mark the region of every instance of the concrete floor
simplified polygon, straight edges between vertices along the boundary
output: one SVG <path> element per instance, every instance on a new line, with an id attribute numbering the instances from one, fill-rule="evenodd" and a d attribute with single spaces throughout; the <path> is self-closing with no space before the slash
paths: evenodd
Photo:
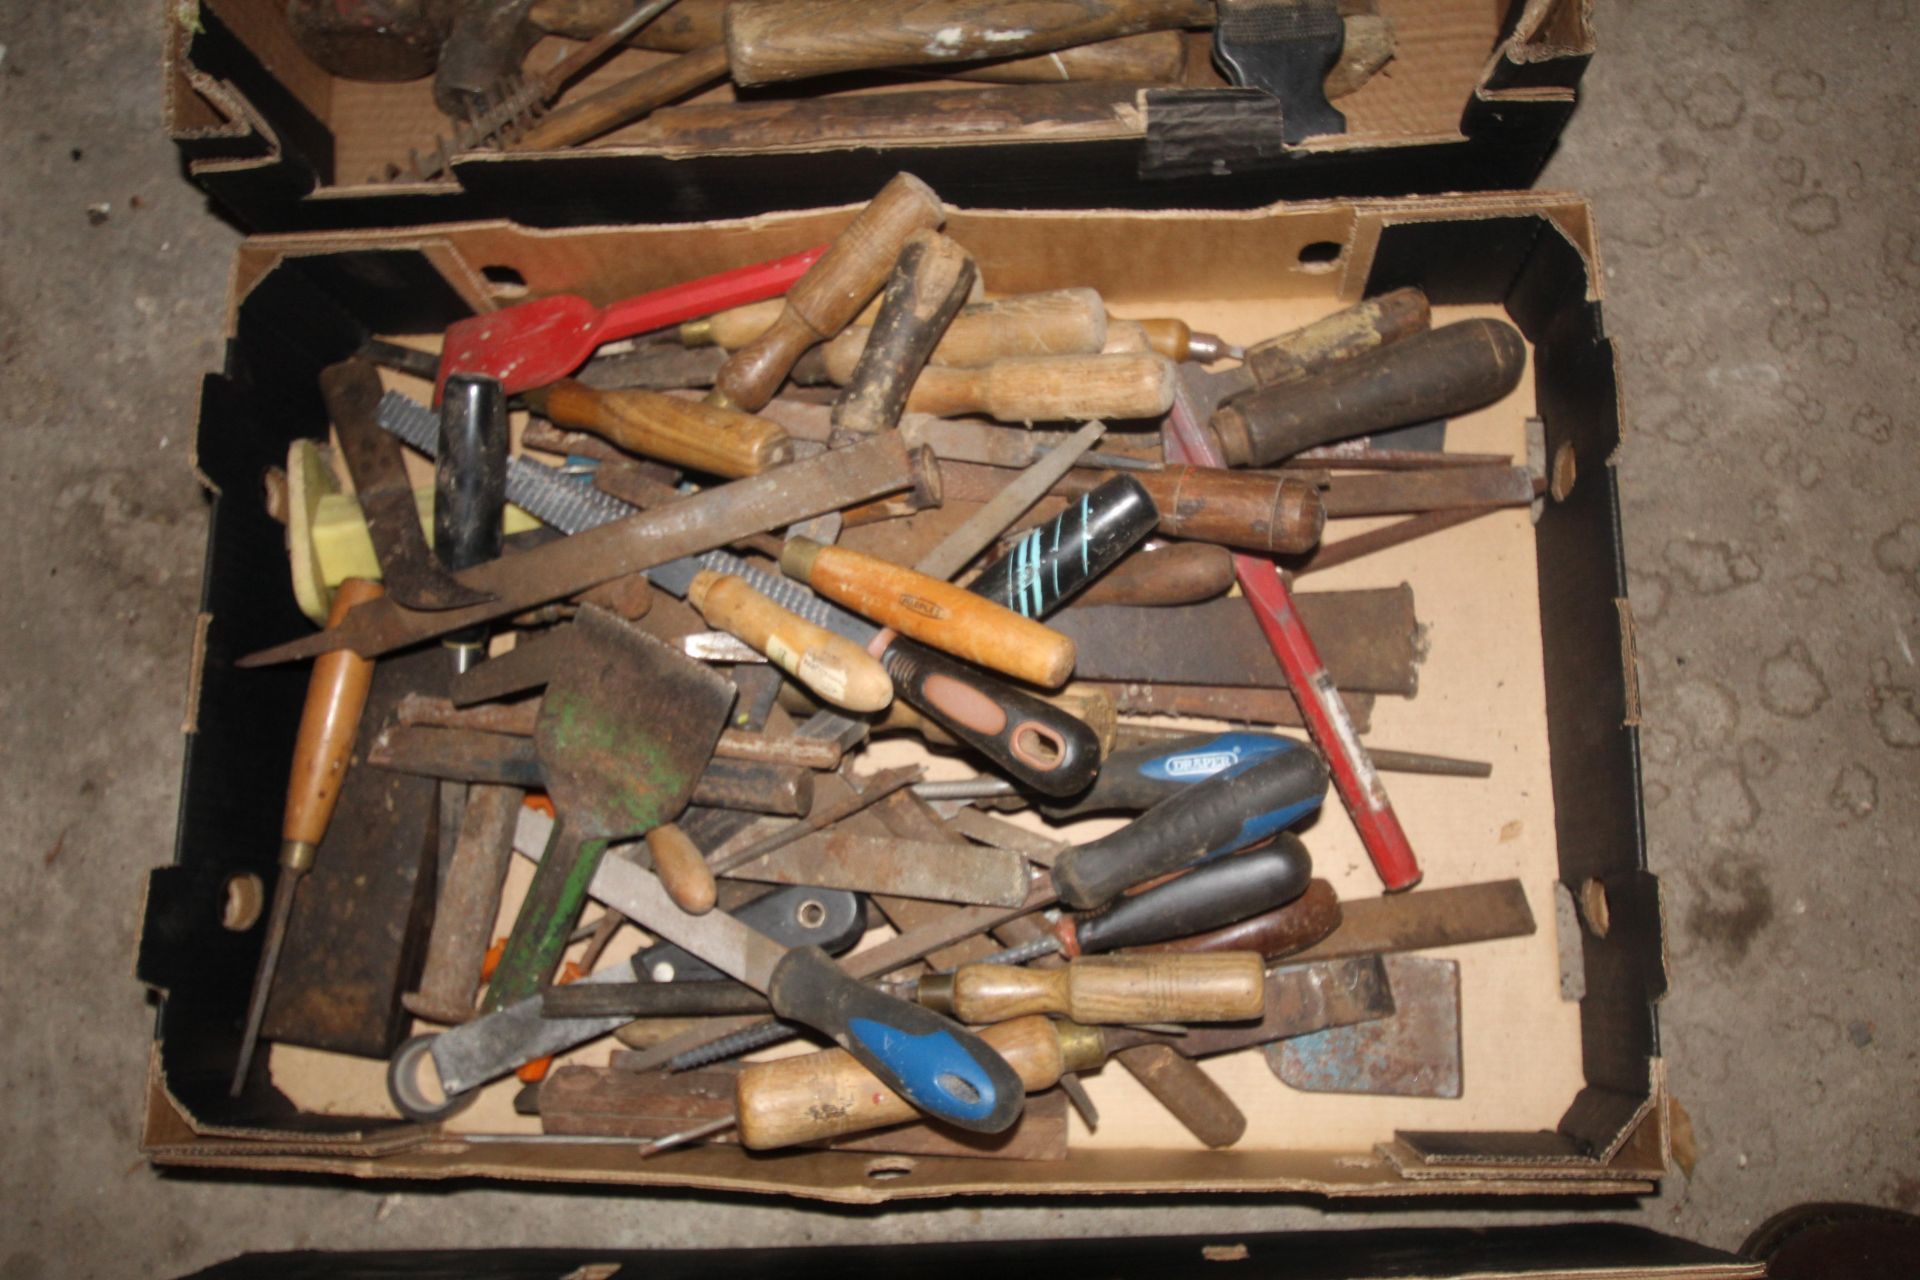
<path id="1" fill-rule="evenodd" d="M 1674 988 L 1664 1015 L 1673 1086 L 1697 1124 L 1700 1165 L 1648 1202 L 1590 1209 L 1729 1248 L 1778 1207 L 1830 1197 L 1920 1209 L 1920 1116 L 1912 833 L 1919 815 L 1920 443 L 1915 424 L 1920 332 L 1920 101 L 1913 92 L 1920 0 L 1816 4 L 1614 2 L 1599 13 L 1602 41 L 1581 108 L 1544 183 L 1591 195 L 1607 253 L 1608 322 L 1622 349 L 1630 423 L 1621 458 L 1645 701 L 1648 824 L 1667 895 Z M 228 261 L 236 239 L 182 179 L 160 120 L 157 25 L 145 6 L 17 0 L 0 8 L 0 451 L 6 478 L 0 623 L 12 640 L 0 693 L 0 774 L 14 832 L 0 866 L 0 907 L 13 979 L 0 986 L 8 1106 L 0 1123 L 0 1279 L 89 1274 L 176 1274 L 246 1249 L 478 1244 L 739 1245 L 1271 1230 L 1321 1225 L 1536 1222 L 1580 1211 L 1332 1213 L 1310 1203 L 1234 1200 L 1172 1205 L 991 1204 L 872 1213 L 762 1201 L 472 1189 L 444 1192 L 156 1175 L 136 1153 L 150 1008 L 127 972 L 146 868 L 167 855 L 179 767 L 181 702 L 205 513 L 186 463 L 198 377 L 216 362 Z"/>

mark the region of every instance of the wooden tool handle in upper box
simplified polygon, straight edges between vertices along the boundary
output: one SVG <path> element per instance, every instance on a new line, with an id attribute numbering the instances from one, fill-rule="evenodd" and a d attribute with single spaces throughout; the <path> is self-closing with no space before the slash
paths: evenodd
<path id="1" fill-rule="evenodd" d="M 786 431 L 772 422 L 728 409 L 644 390 L 599 391 L 568 379 L 529 397 L 536 410 L 559 425 L 590 432 L 629 452 L 692 469 L 731 478 L 753 475 L 791 460 L 795 451 Z"/>
<path id="2" fill-rule="evenodd" d="M 981 368 L 931 367 L 923 371 L 907 401 L 907 411 L 946 417 L 983 412 L 1003 422 L 1152 418 L 1165 414 L 1173 401 L 1174 371 L 1171 362 L 1156 353 L 1059 357 L 1023 357 L 1003 359 Z"/>
<path id="3" fill-rule="evenodd" d="M 317 657 L 311 673 L 295 744 L 282 827 L 282 840 L 310 847 L 319 845 L 336 806 L 372 678 L 374 663 L 349 650 L 337 650 Z M 337 627 L 355 606 L 381 597 L 384 588 L 366 579 L 348 579 L 335 594 L 328 625 Z"/>
<path id="4" fill-rule="evenodd" d="M 763 1150 L 865 1130 L 918 1118 L 920 1113 L 844 1050 L 835 1049 L 747 1065 L 736 1081 L 735 1102 L 741 1140 L 746 1147 Z M 1029 1092 L 1052 1086 L 1065 1070 L 1090 1065 L 1085 1054 L 1071 1061 L 1063 1049 L 1061 1026 L 1042 1016 L 1025 1017 L 983 1029 L 980 1037 L 1007 1061 Z"/>
<path id="5" fill-rule="evenodd" d="M 1059 1014 L 1084 1024 L 1239 1021 L 1261 1017 L 1264 1003 L 1263 959 L 1254 951 L 1220 954 L 1086 957 L 1054 970 L 983 964 L 962 966 L 952 975 L 951 1008 L 954 1016 L 967 1023 L 995 1022 L 1031 1014 Z"/>
<path id="6" fill-rule="evenodd" d="M 907 636 L 977 664 L 1049 688 L 1058 688 L 1070 676 L 1075 660 L 1074 642 L 1056 631 L 957 586 L 875 557 L 794 537 L 787 542 L 781 561 L 783 571 L 830 599 Z"/>
<path id="7" fill-rule="evenodd" d="M 712 910 L 717 900 L 717 887 L 714 876 L 700 850 L 678 825 L 668 823 L 645 833 L 645 842 L 653 860 L 653 869 L 668 895 L 681 910 L 696 915 Z"/>
<path id="8" fill-rule="evenodd" d="M 725 25 L 735 83 L 750 86 L 840 72 L 1020 57 L 1155 30 L 1213 25 L 1216 6 L 1203 0 L 1013 0 L 1009 3 L 963 0 L 737 0 L 728 8 Z"/>
<path id="9" fill-rule="evenodd" d="M 781 314 L 766 331 L 733 354 L 716 378 L 714 401 L 751 412 L 767 404 L 805 348 L 837 335 L 879 289 L 909 236 L 916 231 L 938 228 L 946 217 L 943 206 L 930 187 L 908 173 L 897 174 L 854 219 L 828 250 L 788 293 Z"/>

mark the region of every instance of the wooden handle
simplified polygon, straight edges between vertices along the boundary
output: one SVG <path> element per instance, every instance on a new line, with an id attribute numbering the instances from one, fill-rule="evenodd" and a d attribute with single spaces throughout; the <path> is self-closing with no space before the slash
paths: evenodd
<path id="1" fill-rule="evenodd" d="M 714 876 L 701 852 L 677 825 L 669 823 L 646 832 L 645 840 L 653 861 L 653 868 L 666 892 L 683 911 L 697 916 L 712 910 L 717 900 L 717 888 Z"/>
<path id="2" fill-rule="evenodd" d="M 590 432 L 629 452 L 700 471 L 731 478 L 753 475 L 793 459 L 793 444 L 783 427 L 748 414 L 646 390 L 598 391 L 571 379 L 529 395 L 529 404 L 558 425 Z"/>
<path id="3" fill-rule="evenodd" d="M 1324 503 L 1314 486 L 1302 480 L 1212 468 L 1179 466 L 1155 472 L 1128 472 L 1146 488 L 1160 513 L 1159 530 L 1169 535 L 1236 548 L 1292 554 L 1307 550 L 1318 544 L 1326 518 Z"/>
<path id="4" fill-rule="evenodd" d="M 1214 6 L 1201 0 L 1017 0 L 1013 3 L 989 3 L 985 0 L 815 0 L 803 5 L 783 0 L 736 0 L 728 9 L 725 23 L 735 82 L 749 86 L 846 71 L 1020 57 L 1147 31 L 1213 24 Z"/>
<path id="5" fill-rule="evenodd" d="M 1107 355 L 1126 354 L 1150 354 L 1154 351 L 1147 332 L 1142 322 L 1109 317 L 1106 340 L 1098 353 Z"/>
<path id="6" fill-rule="evenodd" d="M 872 712 L 886 707 L 893 700 L 892 682 L 879 662 L 861 647 L 786 610 L 738 577 L 704 570 L 694 576 L 686 597 L 709 623 L 739 637 L 828 702 L 855 712 Z"/>
<path id="7" fill-rule="evenodd" d="M 833 1049 L 747 1065 L 736 1081 L 735 1099 L 741 1142 L 751 1149 L 771 1149 L 915 1119 L 921 1114 L 844 1050 Z M 982 1038 L 1002 1055 L 1031 1092 L 1057 1083 L 1067 1061 L 1054 1022 L 1038 1015 L 1000 1024 L 981 1031 Z"/>
<path id="8" fill-rule="evenodd" d="M 1111 604 L 1122 605 L 1177 606 L 1215 598 L 1228 593 L 1235 580 L 1232 556 L 1225 548 L 1204 543 L 1177 543 L 1131 553 L 1084 590 L 1077 599 L 1079 605 Z"/>
<path id="9" fill-rule="evenodd" d="M 896 175 L 856 217 L 829 249 L 788 293 L 781 313 L 766 332 L 735 352 L 716 378 L 715 397 L 735 408 L 753 412 L 770 400 L 803 350 L 840 332 L 877 292 L 909 236 L 916 231 L 937 228 L 945 219 L 945 210 L 931 188 L 908 173 Z"/>
<path id="10" fill-rule="evenodd" d="M 979 303 L 962 308 L 930 356 L 930 365 L 977 368 L 1012 356 L 1091 355 L 1101 352 L 1109 324 L 1099 294 L 1091 289 L 1066 289 Z M 863 325 L 850 327 L 822 349 L 826 371 L 833 383 L 846 385 L 869 340 L 870 329 Z"/>
<path id="11" fill-rule="evenodd" d="M 1264 972 L 1261 957 L 1253 951 L 1223 954 L 1085 957 L 1055 970 L 1028 969 L 1002 965 L 964 965 L 953 973 L 949 1002 L 953 1016 L 966 1023 L 996 1022 L 1032 1014 L 1062 1014 L 1085 1025 L 1161 1021 L 1192 1022 L 1235 1021 L 1261 1017 L 1264 1001 Z"/>
<path id="12" fill-rule="evenodd" d="M 766 333 L 784 309 L 786 299 L 782 297 L 733 308 L 682 324 L 678 331 L 681 342 L 688 346 L 716 346 L 732 352 Z M 857 323 L 869 326 L 877 314 L 880 299 L 875 298 L 858 314 Z"/>
<path id="13" fill-rule="evenodd" d="M 337 803 L 371 681 L 374 663 L 347 648 L 324 653 L 314 661 L 294 749 L 282 829 L 283 842 L 305 845 L 309 854 L 322 838 Z M 335 593 L 328 621 L 330 629 L 342 625 L 350 609 L 383 596 L 380 584 L 362 579 L 348 579 Z"/>
<path id="14" fill-rule="evenodd" d="M 1003 422 L 1150 418 L 1165 414 L 1173 401 L 1174 369 L 1170 361 L 1158 354 L 1136 355 L 1008 358 L 979 369 L 929 368 L 920 375 L 906 409 L 946 417 L 983 412 Z"/>
<path id="15" fill-rule="evenodd" d="M 1049 688 L 1058 688 L 1071 673 L 1076 655 L 1073 641 L 1048 627 L 954 585 L 869 555 L 793 537 L 786 543 L 781 562 L 783 571 L 829 598 L 906 635 L 974 663 Z"/>
<path id="16" fill-rule="evenodd" d="M 1151 349 L 1175 362 L 1185 361 L 1189 355 L 1189 345 L 1192 335 L 1191 327 L 1184 321 L 1174 318 L 1149 318 L 1137 322 L 1142 326 Z"/>
<path id="17" fill-rule="evenodd" d="M 1342 310 L 1299 329 L 1248 346 L 1244 362 L 1259 386 L 1274 386 L 1296 381 L 1378 348 L 1425 331 L 1431 326 L 1429 301 L 1421 290 L 1409 287 L 1394 290 Z"/>
<path id="18" fill-rule="evenodd" d="M 703 48 L 697 48 L 667 62 L 649 68 L 590 95 L 564 105 L 543 116 L 510 144 L 508 150 L 521 151 L 558 149 L 584 143 L 640 119 L 655 110 L 726 77 L 728 70 L 726 46 L 716 43 Z"/>
<path id="19" fill-rule="evenodd" d="M 1198 1064 L 1187 1059 L 1167 1044 L 1144 1044 L 1121 1050 L 1115 1057 L 1181 1124 L 1208 1147 L 1221 1148 L 1233 1145 L 1244 1133 L 1248 1122 L 1242 1112 Z"/>
<path id="20" fill-rule="evenodd" d="M 972 259 L 958 244 L 937 232 L 922 230 L 910 236 L 889 279 L 867 344 L 846 382 L 847 389 L 833 408 L 831 422 L 836 433 L 871 434 L 897 427 L 907 397 L 918 374 L 967 297 L 978 275 Z"/>

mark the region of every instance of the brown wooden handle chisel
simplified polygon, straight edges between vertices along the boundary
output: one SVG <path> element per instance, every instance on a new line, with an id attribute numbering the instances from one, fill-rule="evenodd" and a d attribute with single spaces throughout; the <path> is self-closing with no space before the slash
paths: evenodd
<path id="1" fill-rule="evenodd" d="M 527 394 L 532 409 L 559 425 L 592 433 L 629 452 L 690 469 L 730 478 L 754 475 L 793 459 L 793 444 L 786 431 L 772 422 L 725 408 L 645 390 L 601 391 L 569 379 Z"/>
<path id="2" fill-rule="evenodd" d="M 1075 643 L 1055 630 L 955 585 L 869 555 L 796 537 L 787 540 L 781 558 L 782 571 L 828 598 L 905 635 L 966 660 L 1047 688 L 1058 688 L 1071 674 L 1075 659 Z"/>
<path id="3" fill-rule="evenodd" d="M 1257 952 L 1241 952 L 1193 955 L 1080 957 L 1057 969 L 1038 969 L 992 964 L 963 965 L 952 973 L 922 977 L 917 997 L 921 1003 L 968 1023 L 998 1022 L 1033 1014 L 1056 1014 L 1084 1024 L 1148 1022 L 1222 1022 L 1260 1018 L 1265 996 L 1263 960 Z"/>
<path id="4" fill-rule="evenodd" d="M 944 208 L 930 187 L 908 173 L 897 174 L 854 219 L 828 250 L 789 291 L 779 316 L 766 331 L 734 353 L 720 371 L 710 402 L 751 412 L 767 404 L 804 350 L 836 335 L 879 290 L 909 236 L 916 231 L 938 228 L 946 218 Z"/>
<path id="5" fill-rule="evenodd" d="M 885 287 L 877 317 L 855 365 L 844 382 L 846 389 L 832 409 L 831 425 L 839 440 L 896 428 L 914 381 L 971 291 L 978 274 L 972 258 L 954 241 L 936 232 L 922 230 L 910 236 Z"/>

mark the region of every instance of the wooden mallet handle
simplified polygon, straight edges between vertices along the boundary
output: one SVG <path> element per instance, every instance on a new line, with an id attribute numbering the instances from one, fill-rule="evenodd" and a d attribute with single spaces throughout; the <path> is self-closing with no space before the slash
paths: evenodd
<path id="1" fill-rule="evenodd" d="M 787 294 L 784 307 L 770 328 L 733 354 L 718 375 L 712 401 L 752 413 L 770 401 L 797 359 L 808 347 L 831 338 L 849 323 L 881 286 L 909 236 L 916 231 L 938 228 L 945 219 L 944 207 L 929 186 L 910 174 L 900 173 L 885 186 Z"/>
<path id="2" fill-rule="evenodd" d="M 948 417 L 982 412 L 1002 422 L 1154 418 L 1165 414 L 1173 401 L 1174 371 L 1171 362 L 1157 354 L 1010 357 L 978 369 L 931 367 L 922 373 L 907 401 L 907 411 Z"/>

